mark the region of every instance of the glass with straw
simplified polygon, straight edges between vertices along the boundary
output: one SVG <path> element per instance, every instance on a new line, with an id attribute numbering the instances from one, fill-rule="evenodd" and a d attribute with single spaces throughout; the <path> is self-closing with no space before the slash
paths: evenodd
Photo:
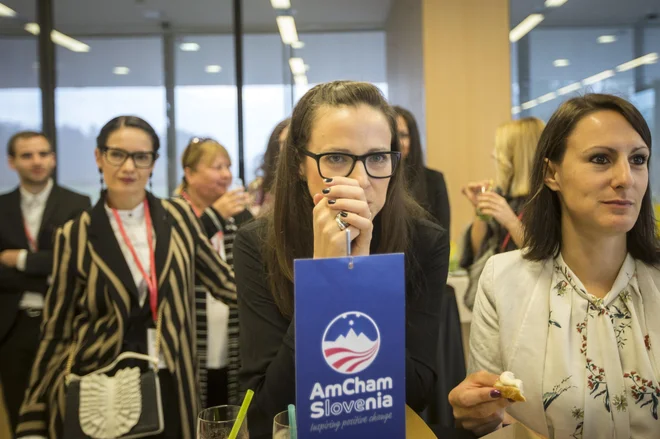
<path id="1" fill-rule="evenodd" d="M 228 405 L 208 408 L 199 413 L 197 424 L 197 439 L 249 439 L 248 427 L 246 416 L 247 410 L 253 395 L 253 391 L 249 390 L 248 391 L 241 407 Z"/>

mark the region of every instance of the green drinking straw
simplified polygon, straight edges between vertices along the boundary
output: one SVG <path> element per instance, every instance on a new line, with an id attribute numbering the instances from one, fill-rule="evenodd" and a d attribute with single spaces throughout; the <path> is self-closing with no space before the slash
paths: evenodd
<path id="1" fill-rule="evenodd" d="M 245 419 L 247 412 L 249 406 L 253 397 L 254 393 L 252 390 L 248 389 L 246 393 L 245 397 L 239 411 L 237 418 L 231 431 L 228 439 L 236 439 L 239 432 Z"/>
<path id="2" fill-rule="evenodd" d="M 295 405 L 291 404 L 288 407 L 289 428 L 290 432 L 290 439 L 297 439 L 297 431 L 296 416 Z"/>

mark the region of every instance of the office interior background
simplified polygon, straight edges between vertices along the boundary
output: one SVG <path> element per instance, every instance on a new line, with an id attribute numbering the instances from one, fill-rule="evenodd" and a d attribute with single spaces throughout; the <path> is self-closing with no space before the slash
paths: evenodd
<path id="1" fill-rule="evenodd" d="M 430 109 L 431 100 L 442 107 L 444 97 L 437 94 L 437 86 L 451 87 L 456 78 L 465 78 L 466 101 L 505 106 L 508 111 L 498 113 L 496 122 L 533 115 L 546 121 L 563 99 L 587 91 L 615 93 L 632 101 L 643 111 L 658 140 L 660 87 L 660 4 L 655 0 L 497 0 L 486 5 L 477 0 L 461 0 L 460 12 L 454 0 L 112 0 L 2 0 L 0 7 L 0 155 L 0 191 L 11 190 L 17 183 L 16 175 L 7 166 L 5 146 L 10 134 L 20 130 L 54 127 L 57 152 L 57 182 L 98 199 L 100 184 L 93 157 L 96 133 L 107 120 L 121 114 L 135 114 L 149 121 L 158 131 L 163 146 L 152 182 L 155 194 L 166 197 L 181 180 L 180 156 L 191 136 L 213 137 L 226 146 L 233 159 L 233 173 L 247 183 L 256 177 L 271 129 L 289 114 L 298 99 L 315 84 L 339 78 L 375 82 L 393 103 L 410 107 L 419 120 L 431 167 L 446 172 L 454 216 L 452 234 L 455 240 L 469 217 L 467 202 L 460 196 L 460 186 L 493 166 L 484 154 L 482 167 L 461 172 L 460 156 L 447 151 L 469 151 L 476 147 L 446 131 L 430 135 L 439 113 Z M 458 31 L 450 24 L 498 19 L 479 15 L 479 11 L 495 8 L 510 32 L 500 32 L 498 58 L 483 59 L 483 45 L 494 44 L 474 33 L 476 41 L 452 40 Z M 39 32 L 52 18 L 54 64 L 40 60 Z M 481 127 L 477 111 L 473 120 L 463 120 L 456 130 L 484 130 L 478 149 L 491 151 L 494 129 Z M 53 98 L 54 113 L 42 109 L 44 92 Z M 452 47 L 458 52 L 477 46 L 481 51 L 463 53 L 452 60 Z M 433 59 L 429 56 L 436 42 L 445 51 Z M 660 195 L 660 177 L 654 176 L 654 193 Z M 654 154 L 653 167 L 660 165 L 660 154 Z M 443 14 L 447 21 L 434 20 L 433 14 Z"/>

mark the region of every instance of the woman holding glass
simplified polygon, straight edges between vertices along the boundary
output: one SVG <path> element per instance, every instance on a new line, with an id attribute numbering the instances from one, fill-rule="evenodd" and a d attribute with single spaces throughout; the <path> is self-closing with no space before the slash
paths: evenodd
<path id="1" fill-rule="evenodd" d="M 293 260 L 297 258 L 327 258 L 347 255 L 345 228 L 351 231 L 351 253 L 357 256 L 398 252 L 406 253 L 406 403 L 419 412 L 426 406 L 436 379 L 436 357 L 438 346 L 440 300 L 447 277 L 449 249 L 447 234 L 441 227 L 423 218 L 423 211 L 406 192 L 403 181 L 395 114 L 379 90 L 371 84 L 346 81 L 318 85 L 307 92 L 294 109 L 287 138 L 279 159 L 276 182 L 276 193 L 287 197 L 275 197 L 273 209 L 266 215 L 239 230 L 235 245 L 235 264 L 239 293 L 241 372 L 239 377 L 243 387 L 256 391 L 247 417 L 251 438 L 271 437 L 275 415 L 295 401 L 295 324 L 293 320 Z"/>
<path id="2" fill-rule="evenodd" d="M 153 355 L 160 345 L 159 379 L 164 421 L 164 433 L 152 437 L 193 439 L 198 410 L 193 293 L 195 279 L 199 279 L 214 295 L 232 306 L 237 302 L 232 271 L 210 244 L 190 206 L 183 200 L 160 200 L 145 190 L 158 157 L 159 139 L 152 127 L 142 119 L 131 116 L 121 116 L 110 121 L 101 130 L 97 140 L 96 163 L 106 188 L 96 206 L 59 230 L 55 241 L 53 283 L 47 294 L 42 329 L 42 338 L 23 405 L 17 433 L 18 437 L 63 438 L 63 421 L 77 422 L 78 413 L 64 413 L 69 373 L 84 376 L 112 363 L 123 352 Z M 140 368 L 146 368 L 148 363 L 135 361 Z M 154 410 L 145 403 L 141 410 Z"/>
<path id="3" fill-rule="evenodd" d="M 204 218 L 213 222 L 208 228 L 221 230 L 211 238 L 211 243 L 227 264 L 233 265 L 233 242 L 239 226 L 252 219 L 252 215 L 246 208 L 249 198 L 242 188 L 230 190 L 233 178 L 229 154 L 223 146 L 213 139 L 193 138 L 185 149 L 181 159 L 184 175 L 183 181 L 177 191 L 181 197 L 189 203 L 198 217 L 204 214 Z M 200 362 L 200 398 L 204 407 L 239 403 L 239 395 L 237 377 L 239 367 L 238 348 L 238 320 L 237 309 L 213 298 L 202 283 L 196 285 L 197 351 Z"/>
<path id="4" fill-rule="evenodd" d="M 660 396 L 660 278 L 660 250 L 649 182 L 649 160 L 651 153 L 651 133 L 643 117 L 633 105 L 615 96 L 595 94 L 568 100 L 552 115 L 540 140 L 534 163 L 531 184 L 532 196 L 522 221 L 525 229 L 524 250 L 498 255 L 489 260 L 481 278 L 471 325 L 469 372 L 473 372 L 449 394 L 457 423 L 481 436 L 509 423 L 519 421 L 547 438 L 657 438 L 660 426 L 657 409 Z M 523 382 L 527 402 L 511 404 L 494 385 L 500 374 L 508 370 Z"/>

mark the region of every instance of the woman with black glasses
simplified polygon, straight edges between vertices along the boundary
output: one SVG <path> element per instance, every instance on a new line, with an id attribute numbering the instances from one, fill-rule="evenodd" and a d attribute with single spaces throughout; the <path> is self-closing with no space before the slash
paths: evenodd
<path id="1" fill-rule="evenodd" d="M 190 206 L 182 199 L 160 200 L 145 190 L 158 157 L 159 139 L 151 126 L 139 117 L 123 116 L 112 120 L 103 127 L 97 139 L 96 162 L 106 187 L 97 205 L 59 230 L 56 237 L 53 282 L 47 294 L 42 329 L 42 338 L 21 412 L 18 437 L 80 438 L 71 432 L 80 428 L 88 437 L 90 429 L 103 430 L 96 437 L 118 437 L 137 432 L 121 430 L 130 420 L 137 421 L 121 393 L 112 394 L 113 385 L 102 391 L 97 402 L 80 397 L 78 410 L 71 410 L 71 396 L 76 394 L 68 382 L 72 374 L 83 376 L 96 373 L 126 353 L 146 354 L 159 358 L 158 373 L 165 431 L 154 437 L 192 439 L 198 410 L 197 365 L 194 334 L 194 285 L 197 278 L 215 296 L 233 308 L 237 302 L 232 271 L 211 245 Z M 143 393 L 140 415 L 156 410 L 155 400 Z M 150 363 L 133 359 L 118 364 L 118 369 L 138 366 L 143 374 Z M 85 419 L 83 404 L 89 404 L 98 419 Z M 109 422 L 102 422 L 109 411 L 115 415 Z M 80 396 L 87 390 L 81 385 Z"/>
<path id="2" fill-rule="evenodd" d="M 366 83 L 341 81 L 316 86 L 300 100 L 293 112 L 288 135 L 278 163 L 273 209 L 264 216 L 240 229 L 235 242 L 234 257 L 239 300 L 241 369 L 239 379 L 243 387 L 256 391 L 248 415 L 251 438 L 270 437 L 273 416 L 295 401 L 295 325 L 293 321 L 293 260 L 299 258 L 325 258 L 346 256 L 345 228 L 351 230 L 351 252 L 357 256 L 401 252 L 406 254 L 406 403 L 415 410 L 422 411 L 429 401 L 436 377 L 436 356 L 438 344 L 440 299 L 447 277 L 449 250 L 447 234 L 437 225 L 422 218 L 423 212 L 407 193 L 404 185 L 394 111 L 376 87 Z"/>

